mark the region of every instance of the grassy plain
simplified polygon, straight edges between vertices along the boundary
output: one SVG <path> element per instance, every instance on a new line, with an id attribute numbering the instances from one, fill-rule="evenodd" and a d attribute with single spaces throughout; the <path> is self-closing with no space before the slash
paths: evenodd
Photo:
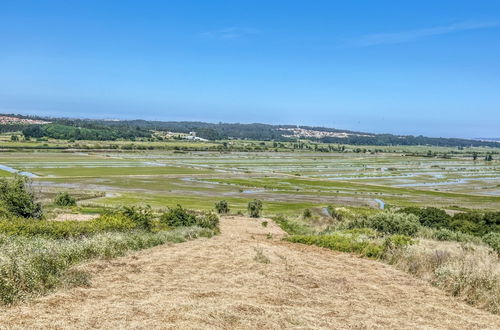
<path id="1" fill-rule="evenodd" d="M 45 150 L 8 152 L 0 153 L 0 164 L 19 170 L 35 174 L 34 183 L 41 193 L 52 196 L 55 191 L 66 190 L 95 196 L 99 192 L 105 196 L 86 200 L 80 203 L 95 206 L 111 206 L 137 204 L 149 204 L 159 208 L 179 204 L 198 209 L 211 209 L 217 200 L 224 199 L 229 201 L 233 211 L 244 211 L 247 202 L 255 197 L 264 200 L 264 214 L 291 213 L 312 206 L 322 207 L 330 205 L 362 206 L 376 208 L 383 202 L 388 206 L 426 205 L 452 209 L 473 208 L 500 209 L 500 164 L 497 159 L 490 163 L 480 159 L 474 161 L 470 155 L 471 151 L 486 152 L 480 148 L 461 150 L 450 148 L 431 148 L 434 154 L 448 154 L 447 158 L 415 156 L 414 152 L 423 152 L 429 148 L 423 147 L 383 147 L 386 152 L 331 152 L 295 151 L 236 152 L 153 150 L 116 151 L 110 150 Z M 198 142 L 173 141 L 171 146 L 204 145 Z M 234 144 L 261 145 L 256 141 L 229 141 Z M 0 170 L 0 176 L 9 176 L 9 172 Z M 346 150 L 356 149 L 353 145 Z M 18 142 L 3 142 L 14 144 Z"/>

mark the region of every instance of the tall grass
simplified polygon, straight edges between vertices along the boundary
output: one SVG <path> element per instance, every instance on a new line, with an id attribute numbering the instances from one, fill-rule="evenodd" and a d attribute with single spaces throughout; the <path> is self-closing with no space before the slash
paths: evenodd
<path id="1" fill-rule="evenodd" d="M 95 258 L 111 258 L 124 255 L 128 251 L 138 250 L 148 248 L 168 242 L 181 242 L 201 236 L 210 237 L 214 234 L 213 230 L 197 227 L 182 227 L 169 231 L 163 231 L 155 233 L 140 231 L 99 233 L 89 237 L 60 239 L 0 235 L 0 301 L 4 304 L 11 304 L 30 297 L 46 293 L 61 284 L 64 277 L 73 265 Z"/>
<path id="2" fill-rule="evenodd" d="M 421 241 L 420 244 L 397 251 L 388 262 L 405 271 L 425 280 L 472 305 L 489 311 L 496 314 L 500 314 L 500 267 L 497 254 L 487 247 L 468 243 L 463 244 L 448 242 Z"/>
<path id="3" fill-rule="evenodd" d="M 380 213 L 385 216 L 351 219 L 347 218 L 335 224 L 331 229 L 320 232 L 314 232 L 314 227 L 281 217 L 275 221 L 291 235 L 285 239 L 292 242 L 317 245 L 339 251 L 356 253 L 363 256 L 380 260 L 424 280 L 469 304 L 496 314 L 500 314 L 500 268 L 499 257 L 500 235 L 491 233 L 483 238 L 442 228 L 438 229 L 421 226 L 414 226 L 414 219 L 409 223 L 407 217 L 392 216 L 394 214 Z M 387 236 L 391 233 L 411 233 L 413 237 L 398 235 Z M 373 229 L 358 228 L 365 226 Z M 348 230 L 339 229 L 355 228 Z"/>

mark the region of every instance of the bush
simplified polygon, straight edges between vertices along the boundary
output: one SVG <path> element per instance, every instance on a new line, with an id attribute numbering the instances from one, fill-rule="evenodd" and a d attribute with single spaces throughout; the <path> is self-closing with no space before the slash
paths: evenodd
<path id="1" fill-rule="evenodd" d="M 388 212 L 382 212 L 372 215 L 365 219 L 361 218 L 353 221 L 347 224 L 349 228 L 371 228 L 385 234 L 398 234 L 412 236 L 416 234 L 421 226 L 417 216 L 411 214 Z"/>
<path id="2" fill-rule="evenodd" d="M 175 208 L 171 208 L 165 213 L 160 217 L 160 222 L 164 223 L 170 227 L 183 227 L 193 226 L 197 223 L 196 217 L 194 213 L 184 209 L 181 205 L 177 205 Z"/>
<path id="3" fill-rule="evenodd" d="M 139 227 L 129 218 L 120 214 L 103 215 L 96 219 L 88 221 L 65 221 L 61 222 L 40 220 L 42 221 L 36 221 L 29 219 L 18 218 L 0 221 L 0 233 L 10 236 L 24 236 L 33 237 L 38 236 L 48 238 L 59 239 L 73 237 L 89 236 L 96 233 L 107 231 L 125 231 L 134 229 Z"/>
<path id="4" fill-rule="evenodd" d="M 259 218 L 261 215 L 262 210 L 263 206 L 262 201 L 257 199 L 253 199 L 255 200 L 249 202 L 248 205 L 248 210 L 250 217 L 257 218 Z"/>
<path id="5" fill-rule="evenodd" d="M 219 225 L 219 218 L 216 214 L 212 212 L 207 212 L 209 213 L 206 213 L 201 216 L 197 216 L 196 219 L 196 225 L 202 228 L 206 228 L 218 231 Z"/>
<path id="6" fill-rule="evenodd" d="M 125 216 L 133 221 L 137 226 L 139 228 L 146 230 L 151 231 L 153 227 L 153 214 L 151 206 L 148 205 L 144 207 L 137 207 L 133 206 L 127 207 L 128 206 L 122 207 L 120 212 Z"/>
<path id="7" fill-rule="evenodd" d="M 282 230 L 291 235 L 303 235 L 312 234 L 313 230 L 306 226 L 297 222 L 288 220 L 288 219 L 281 215 L 276 217 L 272 218 L 280 227 Z"/>
<path id="8" fill-rule="evenodd" d="M 217 213 L 222 214 L 226 214 L 230 212 L 229 205 L 228 207 L 228 202 L 225 200 L 221 200 L 215 204 L 215 208 L 217 212 Z"/>
<path id="9" fill-rule="evenodd" d="M 41 204 L 35 201 L 35 197 L 33 192 L 31 189 L 31 183 L 28 178 L 21 176 L 16 176 L 12 179 L 0 179 L 0 210 L 5 210 L 3 211 L 16 216 L 26 218 L 33 218 L 40 219 L 43 215 Z"/>
<path id="10" fill-rule="evenodd" d="M 483 236 L 482 240 L 487 244 L 494 250 L 499 254 L 500 254 L 500 233 L 492 232 Z"/>
<path id="11" fill-rule="evenodd" d="M 215 230 L 218 230 L 219 222 L 219 218 L 215 213 L 211 212 L 199 215 L 192 211 L 184 209 L 181 205 L 177 205 L 177 207 L 170 209 L 160 217 L 160 222 L 165 224 L 170 227 L 181 227 L 198 226 L 203 228 L 207 228 Z"/>
<path id="12" fill-rule="evenodd" d="M 450 229 L 478 236 L 483 236 L 490 232 L 500 232 L 500 212 L 487 212 L 471 211 L 469 212 L 457 213 L 452 217 L 450 225 Z"/>
<path id="13" fill-rule="evenodd" d="M 303 218 L 310 218 L 312 217 L 312 213 L 310 209 L 309 208 L 305 208 L 307 209 L 304 209 L 303 214 Z"/>
<path id="14" fill-rule="evenodd" d="M 62 207 L 76 206 L 76 199 L 68 194 L 67 192 L 64 192 L 57 195 L 54 201 L 55 204 Z"/>
<path id="15" fill-rule="evenodd" d="M 364 256 L 371 258 L 377 258 L 381 256 L 383 251 L 382 245 L 376 243 L 360 240 L 358 236 L 354 235 L 342 235 L 340 232 L 333 235 L 296 235 L 286 238 L 287 241 L 295 243 L 299 243 L 318 246 L 342 252 L 353 252 L 362 254 Z"/>
<path id="16" fill-rule="evenodd" d="M 409 207 L 398 210 L 398 213 L 414 214 L 419 218 L 420 224 L 427 227 L 440 228 L 445 228 L 449 227 L 451 216 L 448 215 L 444 210 L 433 207 L 420 208 L 416 207 Z"/>
<path id="17" fill-rule="evenodd" d="M 338 212 L 334 207 L 330 205 L 330 206 L 327 207 L 327 211 L 330 215 L 333 218 L 339 221 L 342 221 L 343 219 L 343 217 L 342 213 Z"/>

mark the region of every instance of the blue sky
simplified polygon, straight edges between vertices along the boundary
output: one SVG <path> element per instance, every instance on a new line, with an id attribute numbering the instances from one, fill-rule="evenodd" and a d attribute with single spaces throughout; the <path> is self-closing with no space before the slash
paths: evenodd
<path id="1" fill-rule="evenodd" d="M 47 1 L 0 0 L 0 112 L 95 118 L 138 118 L 162 120 L 198 120 L 216 122 L 256 122 L 317 125 L 365 131 L 435 136 L 478 137 L 500 137 L 500 1 L 409 1 L 292 1 L 147 1 L 76 1 Z"/>

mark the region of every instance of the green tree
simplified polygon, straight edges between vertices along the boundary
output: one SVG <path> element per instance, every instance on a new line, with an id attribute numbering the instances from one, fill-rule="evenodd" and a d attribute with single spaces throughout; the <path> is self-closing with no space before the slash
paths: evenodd
<path id="1" fill-rule="evenodd" d="M 228 207 L 228 202 L 225 200 L 221 200 L 215 204 L 215 208 L 218 213 L 221 214 L 226 214 L 230 212 L 229 205 Z"/>
<path id="2" fill-rule="evenodd" d="M 66 192 L 61 192 L 63 193 L 58 194 L 53 202 L 57 205 L 62 207 L 75 206 L 76 206 L 76 199 L 70 195 Z"/>
<path id="3" fill-rule="evenodd" d="M 259 218 L 261 215 L 262 210 L 263 206 L 262 201 L 257 199 L 253 199 L 255 200 L 249 202 L 248 205 L 248 210 L 250 217 L 257 218 Z"/>
<path id="4" fill-rule="evenodd" d="M 42 208 L 40 203 L 36 202 L 34 193 L 31 188 L 31 181 L 27 178 L 23 176 L 17 176 L 12 179 L 0 179 L 0 208 L 6 210 L 12 215 L 27 218 L 41 218 L 43 214 Z"/>

